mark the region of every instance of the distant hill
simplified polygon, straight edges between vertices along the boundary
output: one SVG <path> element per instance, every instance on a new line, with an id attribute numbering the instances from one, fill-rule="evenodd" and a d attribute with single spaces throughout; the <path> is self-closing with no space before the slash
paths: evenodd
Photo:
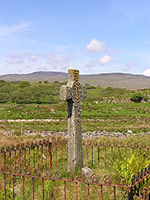
<path id="1" fill-rule="evenodd" d="M 120 73 L 102 73 L 104 74 L 84 75 L 80 75 L 80 82 L 83 84 L 87 83 L 94 86 L 109 87 L 119 88 L 134 89 L 139 89 L 150 88 L 150 77 L 147 77 L 143 75 L 136 75 Z M 11 81 L 27 81 L 34 82 L 43 81 L 47 81 L 51 82 L 58 81 L 63 82 L 67 81 L 67 73 L 61 72 L 41 71 L 39 72 L 35 72 L 27 74 L 12 74 L 2 75 L 0 76 L 0 80 Z"/>

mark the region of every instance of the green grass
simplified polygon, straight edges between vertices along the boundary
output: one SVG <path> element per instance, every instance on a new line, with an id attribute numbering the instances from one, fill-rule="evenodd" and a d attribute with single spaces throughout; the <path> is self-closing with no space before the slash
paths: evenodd
<path id="1" fill-rule="evenodd" d="M 104 142 L 110 141 L 113 142 L 124 142 L 125 144 L 132 143 L 138 143 L 139 145 L 144 142 L 148 145 L 150 144 L 150 136 L 142 136 L 141 133 L 146 132 L 150 132 L 150 102 L 134 103 L 129 100 L 137 91 L 129 91 L 124 89 L 110 88 L 101 88 L 99 87 L 90 89 L 87 89 L 87 99 L 82 101 L 81 107 L 82 109 L 82 132 L 93 131 L 124 132 L 131 130 L 136 133 L 136 137 L 131 136 L 130 138 L 122 138 L 118 139 L 114 138 L 109 139 L 107 138 L 100 138 Z M 42 132 L 42 131 L 67 132 L 67 106 L 66 102 L 60 102 L 58 91 L 53 96 L 53 104 L 52 102 L 45 104 L 18 104 L 10 102 L 0 104 L 0 119 L 2 120 L 0 123 L 0 133 L 1 135 L 0 146 L 6 146 L 27 141 L 36 140 L 42 137 L 38 134 L 35 136 L 21 136 L 21 132 L 31 131 Z M 116 177 L 115 172 L 112 171 L 111 158 L 112 160 L 111 152 L 111 148 L 108 150 L 106 155 L 108 160 L 106 164 L 111 166 L 111 167 L 105 168 L 104 149 L 101 147 L 100 161 L 99 166 L 96 160 L 94 162 L 94 166 L 92 166 L 92 157 L 89 158 L 88 166 L 93 168 L 97 174 L 105 175 L 106 174 Z M 58 90 L 61 85 L 41 84 L 43 85 L 32 84 L 31 87 L 32 91 L 37 95 L 36 90 L 43 90 L 48 91 L 51 85 L 50 92 L 55 89 Z M 61 121 L 53 122 L 46 122 L 42 121 L 38 122 L 9 122 L 4 120 L 13 119 L 51 119 L 58 119 Z M 45 198 L 50 199 L 52 198 L 52 193 L 53 181 L 45 181 Z M 68 183 L 66 184 L 67 192 L 67 199 L 75 199 L 75 184 Z M 87 184 L 81 184 L 78 188 L 79 194 L 78 199 L 87 199 Z M 63 184 L 56 182 L 56 199 L 62 199 L 64 188 Z M 41 187 L 41 181 L 35 180 L 36 193 L 35 194 L 35 199 L 42 199 Z M 91 199 L 97 199 L 101 189 L 91 185 L 90 189 Z M 25 199 L 31 199 L 32 197 L 31 193 L 32 187 L 31 182 L 26 181 L 25 183 L 27 187 Z M 109 187 L 105 187 L 104 199 L 108 200 L 113 198 L 113 191 Z M 143 97 L 150 99 L 149 98 L 150 90 L 148 89 L 138 91 Z M 117 190 L 118 200 L 126 199 L 122 190 Z M 18 88 L 18 85 L 13 86 L 11 85 L 13 93 L 16 89 L 21 92 L 25 92 L 26 88 Z M 5 92 L 9 93 L 10 85 L 2 87 L 0 92 Z M 114 160 L 118 160 L 118 150 L 115 151 L 113 156 Z M 8 195 L 11 195 L 10 200 L 12 197 L 12 188 L 10 188 L 8 183 Z M 94 159 L 98 157 L 97 146 L 94 150 Z M 53 160 L 54 167 L 59 164 L 55 162 L 56 155 L 54 151 Z M 59 163 L 62 163 L 60 151 L 57 155 Z M 3 135 L 4 132 L 11 133 L 12 137 L 8 137 Z M 22 192 L 20 189 L 20 193 L 16 197 L 16 199 L 21 199 Z M 0 186 L 0 197 L 3 196 L 3 190 Z M 91 157 L 91 146 L 89 149 L 89 154 Z M 19 178 L 15 184 L 19 184 Z M 130 155 L 132 151 L 126 153 Z M 53 145 L 53 151 L 56 149 Z M 125 156 L 125 152 L 121 155 Z M 31 90 L 28 87 L 28 92 Z"/>
<path id="2" fill-rule="evenodd" d="M 82 132 L 93 131 L 112 131 L 127 132 L 129 129 L 136 133 L 149 132 L 150 130 L 150 102 L 144 103 L 134 103 L 130 102 L 122 103 L 95 103 L 95 100 L 91 101 L 92 100 L 84 100 L 82 104 Z M 18 134 L 21 132 L 21 128 L 23 125 L 23 130 L 24 132 L 28 130 L 33 131 L 54 131 L 58 132 L 60 131 L 67 132 L 67 104 L 64 102 L 57 104 L 44 105 L 30 104 L 21 105 L 11 104 L 0 104 L 0 119 L 6 120 L 9 119 L 60 119 L 65 121 L 53 122 L 24 122 L 22 125 L 22 122 L 6 122 L 4 121 L 0 122 L 0 128 L 1 132 L 4 131 L 12 131 Z M 94 121 L 87 121 L 87 119 L 91 119 L 96 120 Z M 51 113 L 52 109 L 54 109 L 55 113 Z M 100 121 L 96 121 L 97 119 Z"/>
<path id="3" fill-rule="evenodd" d="M 92 166 L 91 161 L 92 146 L 88 146 L 88 167 L 92 167 L 94 171 L 100 178 L 99 182 L 103 182 L 103 178 L 106 174 L 112 177 L 113 183 L 117 182 L 117 178 L 118 176 L 115 171 L 113 166 L 116 165 L 118 160 L 122 160 L 125 156 L 125 149 L 123 148 L 120 149 L 121 156 L 119 158 L 119 148 L 117 147 L 113 149 L 113 157 L 112 154 L 112 148 L 108 147 L 105 154 L 105 147 L 100 147 L 100 163 L 97 162 L 97 146 L 95 146 L 93 150 L 94 156 L 94 166 Z M 108 142 L 117 142 L 117 144 L 122 141 L 125 145 L 131 140 L 133 145 L 136 142 L 141 143 L 146 140 L 148 146 L 150 143 L 150 139 L 147 135 L 142 138 L 137 136 L 136 138 L 116 139 L 103 138 L 102 140 L 104 144 Z M 56 152 L 55 145 L 53 145 L 53 167 L 52 171 L 55 172 L 59 169 L 62 162 L 61 151 L 62 149 L 59 145 L 59 149 L 57 153 L 57 166 L 56 163 Z M 45 195 L 45 199 L 51 199 L 53 195 L 53 184 L 54 184 L 53 180 L 44 180 Z M 55 183 L 55 195 L 56 199 L 63 199 L 64 195 L 64 183 L 56 180 Z M 81 199 L 86 200 L 88 195 L 88 184 L 84 183 L 80 183 L 78 186 L 78 198 Z M 38 200 L 42 199 L 42 180 L 34 178 L 35 198 Z M 75 199 L 76 184 L 68 182 L 66 185 L 66 193 L 67 199 Z M 31 178 L 25 178 L 25 199 L 32 199 L 32 185 Z M 15 185 L 17 193 L 15 199 L 22 199 L 22 178 L 18 177 L 15 181 Z M 90 199 L 99 199 L 100 191 L 100 186 L 90 185 Z M 104 199 L 109 200 L 113 199 L 113 187 L 108 186 L 104 186 L 103 191 Z M 12 180 L 10 183 L 10 176 L 7 176 L 7 199 L 12 199 Z M 116 190 L 117 194 L 117 200 L 125 200 L 125 190 L 117 188 Z M 19 142 L 20 139 L 22 141 L 27 140 L 27 137 L 19 137 L 17 142 L 17 137 L 13 138 L 14 137 L 8 139 L 12 140 L 9 144 L 15 144 Z M 0 186 L 0 197 L 4 197 L 2 180 Z M 130 158 L 132 154 L 132 148 L 128 148 L 127 153 L 128 157 Z M 140 149 L 134 148 L 134 153 L 137 157 L 140 153 Z M 66 169 L 61 168 L 65 180 L 66 174 Z M 142 148 L 142 153 L 145 151 L 148 156 L 148 150 L 144 150 Z M 64 166 L 66 164 L 66 160 L 63 159 Z M 66 155 L 66 147 L 64 146 L 65 153 Z M 105 164 L 105 155 L 106 157 L 106 167 Z M 32 139 L 35 141 L 35 135 Z M 3 178 L 1 175 L 0 177 L 1 181 Z M 85 159 L 85 153 L 84 157 Z M 84 151 L 85 152 L 85 148 Z"/>

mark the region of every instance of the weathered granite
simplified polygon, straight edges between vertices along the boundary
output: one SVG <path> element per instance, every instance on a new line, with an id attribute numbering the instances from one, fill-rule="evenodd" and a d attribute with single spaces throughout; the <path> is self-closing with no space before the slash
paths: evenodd
<path id="1" fill-rule="evenodd" d="M 81 99 L 86 99 L 86 87 L 82 86 L 79 82 L 79 70 L 71 69 L 69 70 L 68 71 L 68 82 L 66 86 L 62 86 L 60 94 L 61 100 L 66 100 L 68 104 L 68 171 L 81 170 L 83 166 L 83 156 L 82 141 L 81 122 L 81 103 L 80 105 Z"/>
<path id="2" fill-rule="evenodd" d="M 85 178 L 90 179 L 91 177 L 94 173 L 95 172 L 91 169 L 87 167 L 83 167 L 85 168 L 82 168 L 82 173 L 87 177 Z"/>

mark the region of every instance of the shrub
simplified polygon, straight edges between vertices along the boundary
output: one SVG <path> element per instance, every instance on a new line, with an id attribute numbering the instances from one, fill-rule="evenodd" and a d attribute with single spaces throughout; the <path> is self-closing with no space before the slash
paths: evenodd
<path id="1" fill-rule="evenodd" d="M 30 82 L 28 81 L 22 81 L 17 85 L 20 87 L 26 87 L 30 86 Z"/>
<path id="2" fill-rule="evenodd" d="M 129 99 L 132 101 L 137 103 L 141 102 L 144 97 L 139 93 L 137 93 L 133 94 L 133 96 Z"/>
<path id="3" fill-rule="evenodd" d="M 48 81 L 44 81 L 44 84 L 48 84 L 49 82 Z"/>
<path id="4" fill-rule="evenodd" d="M 143 154 L 139 156 L 134 156 L 136 155 L 132 154 L 131 158 L 126 159 L 125 157 L 122 161 L 120 161 L 116 162 L 114 166 L 114 167 L 116 171 L 119 175 L 119 176 L 123 176 L 126 180 L 126 184 L 131 184 L 131 180 L 133 175 L 136 175 L 136 173 L 141 171 L 141 169 L 143 169 L 149 166 L 150 162 L 150 157 L 145 155 L 145 153 L 143 153 Z"/>
<path id="5" fill-rule="evenodd" d="M 59 84 L 61 82 L 57 81 L 54 81 L 55 84 Z"/>
<path id="6" fill-rule="evenodd" d="M 91 85 L 87 83 L 85 85 L 87 89 L 96 89 L 96 87 Z"/>
<path id="7" fill-rule="evenodd" d="M 4 80 L 0 80 L 0 86 L 4 85 L 6 82 Z"/>
<path id="8" fill-rule="evenodd" d="M 0 93 L 0 103 L 5 103 L 9 101 L 9 96 L 8 95 L 4 93 Z"/>

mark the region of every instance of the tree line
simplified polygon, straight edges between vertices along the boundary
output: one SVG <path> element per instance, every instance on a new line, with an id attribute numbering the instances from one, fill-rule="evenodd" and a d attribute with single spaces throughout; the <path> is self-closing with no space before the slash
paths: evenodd
<path id="1" fill-rule="evenodd" d="M 25 104 L 29 104 L 33 103 L 38 104 L 44 104 L 59 103 L 60 101 L 59 92 L 62 84 L 66 85 L 67 82 L 61 83 L 58 81 L 51 83 L 47 81 L 43 81 L 43 82 L 39 81 L 38 83 L 31 83 L 28 81 L 15 81 L 7 82 L 3 80 L 0 80 L 0 103 L 10 103 Z M 139 103 L 139 102 L 143 101 L 145 102 L 150 101 L 150 89 L 144 89 L 136 91 L 127 90 L 123 88 L 111 88 L 113 87 L 101 88 L 100 86 L 96 87 L 90 85 L 86 83 L 87 92 L 89 97 L 88 99 L 94 100 L 95 99 L 102 99 L 106 97 L 108 98 L 111 97 L 122 99 L 122 98 L 126 99 L 130 99 L 133 102 Z"/>
<path id="2" fill-rule="evenodd" d="M 61 85 L 62 84 L 57 81 L 53 83 L 50 83 L 47 81 L 36 83 L 31 83 L 28 81 L 20 81 L 5 82 L 4 80 L 0 80 L 0 103 L 8 103 L 27 104 L 33 103 L 40 104 L 44 104 L 57 103 L 59 100 L 59 90 Z"/>

